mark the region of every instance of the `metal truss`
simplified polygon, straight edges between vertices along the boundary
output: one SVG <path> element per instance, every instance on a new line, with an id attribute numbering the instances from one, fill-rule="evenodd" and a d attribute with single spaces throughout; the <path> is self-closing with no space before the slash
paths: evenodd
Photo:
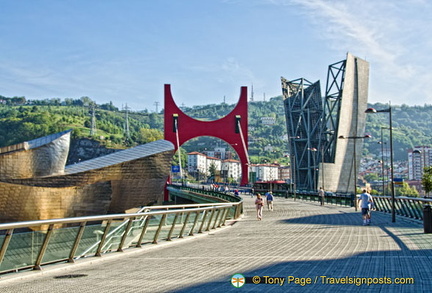
<path id="1" fill-rule="evenodd" d="M 313 83 L 303 78 L 289 81 L 282 77 L 281 79 L 285 110 L 288 135 L 291 158 L 294 167 L 292 177 L 297 188 L 316 192 L 319 173 L 319 163 L 334 163 L 343 88 L 346 64 L 346 60 L 329 65 L 327 78 L 326 91 L 324 98 L 321 97 L 320 86 L 320 81 Z"/>
<path id="2" fill-rule="evenodd" d="M 292 164 L 295 166 L 293 175 L 294 183 L 298 189 L 309 190 L 317 190 L 316 184 L 318 177 L 318 166 L 320 157 L 318 149 L 321 144 L 321 140 L 323 111 L 323 104 L 320 89 L 320 82 L 311 83 L 307 80 L 302 78 L 297 80 L 289 81 L 282 77 L 281 79 L 283 92 L 287 126 Z"/>
<path id="3" fill-rule="evenodd" d="M 319 149 L 321 150 L 321 161 L 325 163 L 334 163 L 335 159 L 336 146 L 337 142 L 337 137 L 342 97 L 345 74 L 346 60 L 345 60 L 329 65 L 327 77 L 326 90 L 324 101 L 324 112 L 320 137 L 321 137 Z"/>

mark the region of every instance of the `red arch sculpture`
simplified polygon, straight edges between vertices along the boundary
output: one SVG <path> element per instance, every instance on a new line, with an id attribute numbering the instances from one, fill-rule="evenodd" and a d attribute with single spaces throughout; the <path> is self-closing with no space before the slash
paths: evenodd
<path id="1" fill-rule="evenodd" d="M 241 91 L 239 101 L 235 108 L 229 114 L 222 118 L 214 121 L 200 121 L 192 118 L 187 115 L 176 105 L 172 96 L 170 84 L 165 84 L 164 93 L 164 132 L 165 140 L 172 142 L 175 146 L 175 150 L 184 143 L 193 138 L 201 136 L 212 136 L 223 140 L 230 144 L 238 154 L 241 164 L 242 176 L 241 181 L 241 185 L 246 185 L 248 182 L 248 158 L 247 154 L 248 148 L 248 133 L 247 98 L 247 87 L 241 87 Z M 178 126 L 179 140 L 177 145 L 176 130 L 176 121 Z M 240 122 L 240 127 L 237 126 Z"/>

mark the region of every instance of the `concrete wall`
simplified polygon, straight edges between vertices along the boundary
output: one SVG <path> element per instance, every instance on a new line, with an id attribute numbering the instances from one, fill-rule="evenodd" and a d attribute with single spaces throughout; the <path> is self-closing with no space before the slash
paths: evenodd
<path id="1" fill-rule="evenodd" d="M 367 107 L 369 75 L 369 63 L 348 53 L 346 61 L 345 77 L 342 98 L 341 111 L 339 119 L 337 138 L 342 135 L 346 137 L 350 136 L 353 137 L 364 136 L 366 116 L 365 111 Z M 337 139 L 335 163 L 324 163 L 324 166 L 319 167 L 323 172 L 319 177 L 318 185 L 323 186 L 322 178 L 324 175 L 324 189 L 339 192 L 354 192 L 356 176 L 359 167 L 363 144 L 363 139 Z M 354 170 L 354 152 L 356 163 L 356 170 Z"/>

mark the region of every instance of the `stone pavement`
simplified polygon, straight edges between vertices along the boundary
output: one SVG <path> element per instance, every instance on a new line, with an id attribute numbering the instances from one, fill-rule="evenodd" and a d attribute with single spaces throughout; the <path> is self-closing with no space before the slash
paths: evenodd
<path id="1" fill-rule="evenodd" d="M 245 216 L 233 225 L 198 236 L 161 244 L 145 246 L 141 249 L 129 249 L 122 253 L 107 254 L 100 258 L 91 258 L 79 261 L 75 264 L 66 264 L 44 267 L 43 272 L 29 272 L 0 278 L 0 292 L 215 292 L 361 292 L 432 292 L 432 234 L 424 234 L 422 223 L 397 217 L 396 223 L 391 223 L 390 214 L 373 213 L 371 226 L 362 226 L 361 215 L 352 208 L 332 205 L 321 206 L 316 202 L 295 201 L 291 199 L 276 198 L 274 212 L 264 210 L 263 221 L 257 221 L 252 198 L 245 196 Z M 246 284 L 240 288 L 233 287 L 231 280 L 234 274 L 242 274 L 246 279 Z"/>

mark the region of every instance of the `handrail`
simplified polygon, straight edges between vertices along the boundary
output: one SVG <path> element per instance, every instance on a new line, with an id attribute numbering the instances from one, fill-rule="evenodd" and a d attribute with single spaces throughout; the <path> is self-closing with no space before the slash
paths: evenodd
<path id="1" fill-rule="evenodd" d="M 408 197 L 396 196 L 395 199 L 395 214 L 398 215 L 415 219 L 423 220 L 423 209 L 425 205 L 432 205 L 432 199 L 420 198 L 412 197 Z M 392 201 L 391 196 L 378 196 L 374 195 L 373 197 L 375 205 L 376 210 L 382 212 L 391 213 Z"/>
<path id="2" fill-rule="evenodd" d="M 395 214 L 401 216 L 419 220 L 423 220 L 423 211 L 424 205 L 432 205 L 432 199 L 401 196 L 397 196 L 395 199 Z M 387 213 L 391 213 L 392 200 L 392 196 L 372 195 L 375 205 L 376 211 Z M 355 199 L 353 195 L 345 194 L 343 195 L 325 196 L 325 203 L 344 205 L 353 207 Z M 320 201 L 319 195 L 315 192 L 297 192 L 295 198 L 292 193 L 287 193 L 279 194 L 274 191 L 274 195 L 289 197 L 296 199 L 301 199 L 313 201 Z"/>
<path id="3" fill-rule="evenodd" d="M 185 204 L 180 206 L 176 205 L 152 206 L 146 206 L 135 212 L 140 214 L 154 209 L 160 210 L 179 209 L 181 206 L 182 209 L 196 207 L 210 206 L 231 205 L 230 203 L 212 203 L 208 204 Z M 129 218 L 120 225 L 109 233 L 106 237 L 105 243 L 106 241 L 107 245 L 113 238 L 117 236 L 116 234 L 123 229 L 125 225 L 131 225 L 132 220 Z M 96 247 L 100 244 L 101 240 L 98 240 L 91 246 L 74 259 L 76 260 L 85 256 Z M 144 215 L 139 219 L 135 219 L 135 221 L 142 221 L 142 225 L 138 226 L 141 227 L 145 222 L 145 218 L 149 215 Z M 176 216 L 178 215 L 176 212 Z"/>
<path id="4" fill-rule="evenodd" d="M 206 231 L 224 226 L 231 213 L 233 218 L 237 218 L 239 209 L 242 205 L 242 201 L 231 203 L 190 204 L 182 205 L 158 206 L 143 207 L 139 212 L 127 214 L 117 214 L 33 221 L 0 224 L 0 239 L 4 238 L 0 247 L 0 273 L 29 269 L 40 269 L 45 264 L 61 262 L 74 262 L 79 258 L 85 256 L 98 256 L 111 251 L 121 252 L 124 248 L 139 247 L 146 243 L 156 243 L 162 239 L 169 241 L 174 237 L 183 238 L 184 234 L 192 236 L 196 233 L 202 233 L 204 227 Z M 88 247 L 85 243 L 95 236 L 92 232 L 98 232 L 96 237 L 101 237 L 94 246 L 83 254 L 82 245 Z M 115 229 L 120 244 L 110 243 L 109 247 L 104 247 Z M 28 233 L 13 233 L 18 229 L 30 229 L 38 230 Z M 28 245 L 28 240 L 24 241 L 23 237 L 32 238 L 32 245 Z M 117 220 L 123 220 L 119 227 L 115 227 Z M 139 225 L 134 227 L 135 220 L 139 220 Z M 66 228 L 56 229 L 57 226 L 69 226 Z M 35 238 L 40 238 L 40 242 L 33 243 Z M 234 207 L 235 211 L 230 212 Z M 206 215 L 210 213 L 210 218 Z"/>

